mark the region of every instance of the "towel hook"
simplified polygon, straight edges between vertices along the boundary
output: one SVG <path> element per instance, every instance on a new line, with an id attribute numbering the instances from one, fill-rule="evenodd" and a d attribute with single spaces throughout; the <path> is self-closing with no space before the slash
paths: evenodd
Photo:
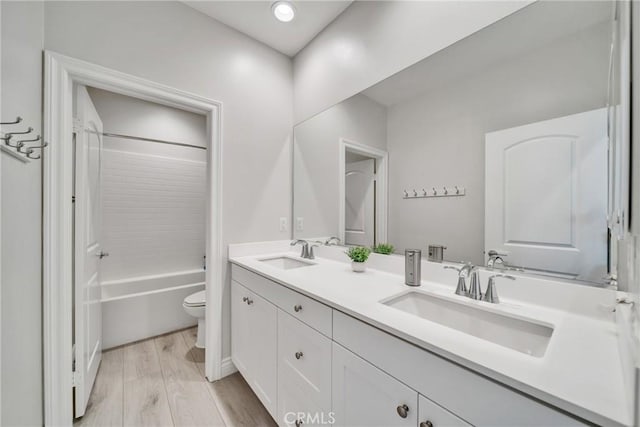
<path id="1" fill-rule="evenodd" d="M 40 149 L 44 148 L 48 146 L 48 142 L 44 142 L 44 144 L 38 146 L 34 146 L 28 147 L 28 148 L 25 153 L 26 153 L 27 157 L 31 159 L 38 159 L 41 157 L 40 155 L 34 156 L 31 155 L 33 154 L 35 149 Z"/>
<path id="2" fill-rule="evenodd" d="M 34 142 L 38 142 L 41 138 L 41 136 L 37 134 L 36 138 L 32 139 L 22 140 L 17 141 L 15 148 L 17 148 L 17 151 L 21 153 L 26 154 L 27 153 L 29 149 L 35 148 L 39 148 L 39 146 L 31 147 L 25 147 L 25 143 Z M 27 149 L 23 151 L 23 148 Z"/>
<path id="3" fill-rule="evenodd" d="M 0 125 L 11 125 L 21 123 L 23 119 L 19 116 L 17 116 L 15 120 L 16 121 L 8 122 L 0 122 Z"/>
<path id="4" fill-rule="evenodd" d="M 13 137 L 13 135 L 24 135 L 28 134 L 33 131 L 33 127 L 28 127 L 27 131 L 21 132 L 11 132 L 7 133 L 1 138 L 0 139 L 4 140 L 7 145 L 9 145 L 13 147 L 16 147 L 9 144 L 9 140 Z"/>

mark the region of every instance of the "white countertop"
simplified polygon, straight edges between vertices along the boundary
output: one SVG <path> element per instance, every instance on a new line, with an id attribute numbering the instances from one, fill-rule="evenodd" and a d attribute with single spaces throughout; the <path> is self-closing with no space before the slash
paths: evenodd
<path id="1" fill-rule="evenodd" d="M 554 331 L 545 354 L 540 358 L 524 354 L 381 304 L 380 301 L 407 291 L 403 276 L 398 273 L 369 268 L 363 273 L 352 273 L 350 263 L 317 256 L 314 265 L 296 269 L 285 270 L 262 263 L 260 259 L 281 255 L 297 257 L 298 253 L 284 250 L 280 247 L 264 245 L 250 255 L 246 250 L 230 250 L 230 262 L 248 269 L 396 336 L 573 414 L 600 425 L 630 426 L 633 422 L 631 398 L 626 391 L 624 374 L 619 349 L 617 328 L 612 315 L 589 316 L 579 312 L 548 307 L 510 298 L 503 281 L 497 284 L 501 302 L 494 309 L 554 325 Z M 455 271 L 450 275 L 452 284 L 437 283 L 423 270 L 423 280 L 419 290 L 458 301 L 464 304 L 489 304 L 454 295 Z M 566 284 L 579 293 L 585 287 Z M 594 307 L 596 313 L 606 309 Z"/>

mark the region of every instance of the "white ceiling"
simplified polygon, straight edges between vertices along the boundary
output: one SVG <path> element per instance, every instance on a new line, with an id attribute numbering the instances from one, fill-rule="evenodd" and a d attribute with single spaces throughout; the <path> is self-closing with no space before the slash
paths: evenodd
<path id="1" fill-rule="evenodd" d="M 271 11 L 271 6 L 274 1 L 184 1 L 183 3 L 291 57 L 296 54 L 353 2 L 351 1 L 293 1 L 296 12 L 296 17 L 292 22 L 284 23 L 276 20 Z"/>
<path id="2" fill-rule="evenodd" d="M 534 3 L 506 18 L 403 70 L 362 92 L 366 96 L 383 105 L 390 106 L 416 97 L 429 91 L 480 72 L 506 59 L 554 42 L 559 39 L 597 25 L 604 26 L 605 30 L 610 26 L 612 9 L 608 2 L 591 1 L 581 2 L 562 2 L 543 1 Z"/>

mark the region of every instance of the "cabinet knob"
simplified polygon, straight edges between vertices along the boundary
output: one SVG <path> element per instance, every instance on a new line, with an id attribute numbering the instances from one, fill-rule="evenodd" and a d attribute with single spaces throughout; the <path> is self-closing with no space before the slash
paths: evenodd
<path id="1" fill-rule="evenodd" d="M 299 359 L 297 360 L 301 359 L 302 355 L 303 357 L 303 352 L 296 352 L 295 355 L 296 359 Z"/>
<path id="2" fill-rule="evenodd" d="M 246 302 L 249 306 L 250 305 L 253 304 L 253 300 L 250 298 L 248 298 Z"/>
<path id="3" fill-rule="evenodd" d="M 243 302 L 247 302 L 249 298 L 247 297 L 243 297 L 242 300 Z"/>
<path id="4" fill-rule="evenodd" d="M 294 307 L 294 311 L 296 312 L 300 312 L 302 310 L 302 306 L 300 305 L 295 305 Z"/>
<path id="5" fill-rule="evenodd" d="M 428 420 L 420 423 L 420 427 L 434 427 L 433 423 L 430 421 Z"/>
<path id="6" fill-rule="evenodd" d="M 409 408 L 406 404 L 402 404 L 397 407 L 397 411 L 398 415 L 402 418 L 407 418 L 409 410 Z"/>

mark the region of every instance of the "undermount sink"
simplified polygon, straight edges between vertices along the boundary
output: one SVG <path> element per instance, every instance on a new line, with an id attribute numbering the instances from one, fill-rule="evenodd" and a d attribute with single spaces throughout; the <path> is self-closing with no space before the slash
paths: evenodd
<path id="1" fill-rule="evenodd" d="M 277 257 L 269 258 L 258 260 L 271 266 L 285 270 L 294 269 L 314 265 L 314 263 L 290 257 L 284 256 Z"/>
<path id="2" fill-rule="evenodd" d="M 553 332 L 552 327 L 533 321 L 500 314 L 469 305 L 448 300 L 421 292 L 412 291 L 380 302 L 386 305 L 421 318 L 462 332 L 516 351 L 536 357 L 540 357 L 544 355 Z"/>

